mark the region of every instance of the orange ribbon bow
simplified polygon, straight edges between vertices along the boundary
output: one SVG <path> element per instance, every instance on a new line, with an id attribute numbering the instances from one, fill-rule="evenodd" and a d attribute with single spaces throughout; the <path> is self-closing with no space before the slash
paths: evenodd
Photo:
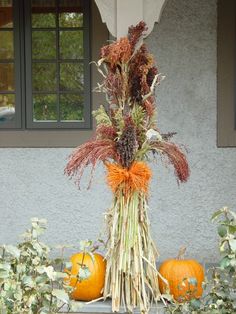
<path id="1" fill-rule="evenodd" d="M 129 169 L 123 167 L 117 164 L 111 163 L 107 163 L 105 164 L 107 168 L 108 172 L 107 177 L 107 182 L 110 187 L 115 194 L 121 186 L 126 197 L 131 193 L 135 191 L 139 191 L 144 192 L 146 195 L 148 191 L 149 182 L 151 178 L 152 173 L 150 168 L 143 162 L 134 162 Z"/>

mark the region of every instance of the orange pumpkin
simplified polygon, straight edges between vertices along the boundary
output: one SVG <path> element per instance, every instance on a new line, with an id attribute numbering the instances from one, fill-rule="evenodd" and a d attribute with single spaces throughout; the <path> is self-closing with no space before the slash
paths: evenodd
<path id="1" fill-rule="evenodd" d="M 86 301 L 90 301 L 98 298 L 102 296 L 102 290 L 104 286 L 105 277 L 106 263 L 103 256 L 97 253 L 93 253 L 94 257 L 93 261 L 89 254 L 79 253 L 73 255 L 70 260 L 72 265 L 70 272 L 66 272 L 72 276 L 66 279 L 67 283 L 69 280 L 69 285 L 74 288 L 74 289 L 70 297 L 75 300 Z M 79 281 L 76 277 L 78 274 L 82 264 L 88 267 L 90 274 L 88 278 Z"/>
<path id="2" fill-rule="evenodd" d="M 189 300 L 193 298 L 200 298 L 203 292 L 202 285 L 204 278 L 204 270 L 202 266 L 195 260 L 186 260 L 180 258 L 182 254 L 179 254 L 176 259 L 170 259 L 163 262 L 160 267 L 159 272 L 161 276 L 167 280 L 169 287 L 159 275 L 159 279 L 158 277 L 160 290 L 162 294 L 167 293 L 169 290 L 170 293 L 176 301 L 181 302 Z"/>

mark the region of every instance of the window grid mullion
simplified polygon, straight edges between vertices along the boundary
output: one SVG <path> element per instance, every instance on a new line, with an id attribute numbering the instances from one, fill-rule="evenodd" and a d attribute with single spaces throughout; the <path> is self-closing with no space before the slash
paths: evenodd
<path id="1" fill-rule="evenodd" d="M 58 22 L 58 26 L 56 23 L 56 27 L 45 27 L 32 28 L 32 31 L 55 31 L 56 28 L 57 28 L 62 31 L 84 31 L 84 27 L 60 27 Z M 58 15 L 59 17 L 59 12 Z"/>
<path id="2" fill-rule="evenodd" d="M 60 15 L 59 0 L 56 0 L 56 5 L 55 9 L 56 17 L 56 27 L 52 28 L 33 28 L 31 22 L 31 0 L 25 0 L 28 4 L 28 13 L 30 16 L 28 22 L 30 22 L 28 34 L 29 35 L 25 37 L 28 44 L 26 46 L 26 60 L 30 60 L 31 64 L 40 63 L 52 63 L 56 65 L 56 87 L 54 91 L 37 91 L 32 89 L 32 78 L 31 67 L 28 62 L 27 70 L 28 68 L 27 77 L 27 104 L 30 108 L 27 117 L 27 129 L 74 129 L 79 128 L 86 129 L 90 128 L 91 119 L 90 116 L 90 105 L 89 73 L 89 68 L 88 61 L 89 63 L 88 39 L 87 35 L 89 35 L 89 22 L 88 24 L 89 17 L 84 17 L 89 13 L 88 9 L 89 7 L 87 1 L 84 2 L 86 9 L 83 7 L 84 21 L 83 27 L 69 28 L 71 27 L 60 27 Z M 49 31 L 51 30 L 55 32 L 56 38 L 56 58 L 46 60 L 36 59 L 32 60 L 32 50 L 31 39 L 33 31 L 39 31 L 42 30 Z M 60 31 L 76 31 L 80 30 L 83 31 L 84 41 L 84 56 L 80 59 L 60 59 Z M 83 64 L 85 73 L 84 74 L 85 81 L 83 90 L 79 91 L 78 89 L 74 90 L 60 90 L 60 65 L 64 63 L 78 63 Z M 75 122 L 61 122 L 60 95 L 67 95 L 65 94 L 81 95 L 84 99 L 84 115 L 83 120 Z M 34 121 L 33 108 L 33 102 L 32 95 L 47 95 L 56 95 L 56 118 L 55 122 L 39 121 Z"/>
<path id="3" fill-rule="evenodd" d="M 14 65 L 15 61 L 14 59 L 1 59 L 0 62 L 0 64 L 8 64 L 8 63 L 12 64 L 13 63 Z"/>
<path id="4" fill-rule="evenodd" d="M 58 62 L 61 63 L 82 63 L 82 64 L 84 63 L 84 59 L 60 59 L 59 57 Z M 34 59 L 33 58 L 32 63 L 56 63 L 57 61 L 57 59 Z M 13 63 L 11 62 L 5 62 L 8 63 Z M 4 61 L 3 63 L 5 63 Z"/>
<path id="5" fill-rule="evenodd" d="M 59 95 L 60 85 L 60 67 L 59 63 L 60 51 L 59 52 L 60 46 L 59 42 L 60 38 L 59 27 L 59 0 L 56 0 L 56 83 L 57 101 L 57 122 L 60 122 L 60 99 Z"/>

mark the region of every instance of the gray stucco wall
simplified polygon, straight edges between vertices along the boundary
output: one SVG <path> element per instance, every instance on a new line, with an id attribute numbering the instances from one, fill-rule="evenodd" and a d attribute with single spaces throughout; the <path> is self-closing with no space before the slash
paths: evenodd
<path id="1" fill-rule="evenodd" d="M 216 0 L 169 0 L 163 14 L 160 24 L 155 26 L 154 30 L 147 40 L 149 47 L 156 57 L 161 71 L 167 78 L 156 91 L 159 107 L 159 126 L 162 131 L 178 131 L 175 141 L 186 145 L 189 151 L 188 156 L 191 168 L 191 177 L 188 183 L 178 186 L 174 177 L 172 169 L 168 169 L 159 163 L 153 166 L 155 173 L 151 187 L 150 212 L 153 234 L 160 251 L 161 259 L 176 255 L 178 248 L 182 245 L 188 245 L 188 256 L 195 257 L 202 261 L 214 261 L 217 256 L 217 238 L 215 234 L 215 226 L 210 223 L 210 217 L 213 211 L 226 204 L 235 210 L 236 198 L 235 190 L 236 180 L 236 148 L 220 149 L 216 147 Z M 87 191 L 85 182 L 83 191 L 78 191 L 72 182 L 63 176 L 63 170 L 66 163 L 66 158 L 72 149 L 0 149 L 0 242 L 15 242 L 28 223 L 30 218 L 35 216 L 47 218 L 49 224 L 47 238 L 50 243 L 78 243 L 79 239 L 89 238 L 96 239 L 103 225 L 103 213 L 111 202 L 111 195 L 103 180 L 105 174 L 102 166 L 98 169 L 91 189 Z"/>

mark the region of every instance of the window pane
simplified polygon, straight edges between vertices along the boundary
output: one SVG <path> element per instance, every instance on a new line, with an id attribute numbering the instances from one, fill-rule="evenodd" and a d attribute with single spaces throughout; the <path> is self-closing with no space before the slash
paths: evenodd
<path id="1" fill-rule="evenodd" d="M 35 28 L 40 28 L 55 27 L 56 25 L 56 15 L 52 13 L 45 14 L 41 13 L 36 13 L 38 14 L 32 14 L 32 27 Z"/>
<path id="2" fill-rule="evenodd" d="M 82 27 L 83 25 L 83 13 L 67 12 L 65 13 L 60 13 L 59 18 L 59 26 L 62 27 Z"/>
<path id="3" fill-rule="evenodd" d="M 0 59 L 13 59 L 14 57 L 13 39 L 13 32 L 11 31 L 1 31 L 0 34 Z"/>
<path id="4" fill-rule="evenodd" d="M 61 63 L 60 66 L 60 89 L 63 90 L 83 90 L 84 84 L 83 68 L 83 64 L 79 63 Z"/>
<path id="5" fill-rule="evenodd" d="M 33 91 L 55 91 L 56 89 L 56 64 L 52 63 L 33 63 L 32 68 Z"/>
<path id="6" fill-rule="evenodd" d="M 60 31 L 60 57 L 63 59 L 79 59 L 83 58 L 83 32 L 81 31 Z"/>
<path id="7" fill-rule="evenodd" d="M 12 1 L 10 0 L 0 0 L 0 28 L 12 28 L 13 26 L 13 18 Z"/>
<path id="8" fill-rule="evenodd" d="M 32 27 L 35 28 L 39 28 L 56 27 L 56 13 L 55 15 L 56 10 L 55 1 L 53 0 L 46 1 L 36 0 L 32 0 Z"/>
<path id="9" fill-rule="evenodd" d="M 14 64 L 10 63 L 12 64 L 0 64 L 0 91 L 13 91 L 14 89 L 14 84 L 15 86 L 14 79 Z"/>
<path id="10" fill-rule="evenodd" d="M 33 31 L 32 34 L 32 58 L 35 59 L 55 59 L 56 57 L 56 35 L 55 31 Z"/>
<path id="11" fill-rule="evenodd" d="M 13 121 L 15 117 L 15 95 L 13 94 L 0 94 L 0 123 L 2 122 Z"/>
<path id="12" fill-rule="evenodd" d="M 34 95 L 33 98 L 33 109 L 34 107 L 33 114 L 33 120 L 37 122 L 42 121 L 48 122 L 51 121 L 57 121 L 57 99 L 56 95 L 52 94 L 54 95 Z"/>
<path id="13" fill-rule="evenodd" d="M 61 15 L 61 21 L 64 25 L 63 27 L 78 27 L 82 26 L 81 22 L 83 22 L 83 14 L 82 16 L 83 11 L 84 1 L 78 0 L 60 0 L 59 3 L 59 12 Z M 72 22 L 72 16 L 66 14 L 66 13 L 70 14 L 71 13 L 75 13 L 74 17 L 73 15 L 74 22 Z M 75 26 L 74 23 L 76 23 L 77 25 Z M 78 24 L 79 22 L 80 24 L 79 26 Z M 71 24 L 70 26 L 68 25 Z"/>
<path id="14" fill-rule="evenodd" d="M 70 121 L 84 121 L 83 112 L 83 101 L 84 103 L 83 95 L 69 94 L 64 95 L 64 94 L 60 96 L 60 109 L 61 121 L 69 122 Z"/>

